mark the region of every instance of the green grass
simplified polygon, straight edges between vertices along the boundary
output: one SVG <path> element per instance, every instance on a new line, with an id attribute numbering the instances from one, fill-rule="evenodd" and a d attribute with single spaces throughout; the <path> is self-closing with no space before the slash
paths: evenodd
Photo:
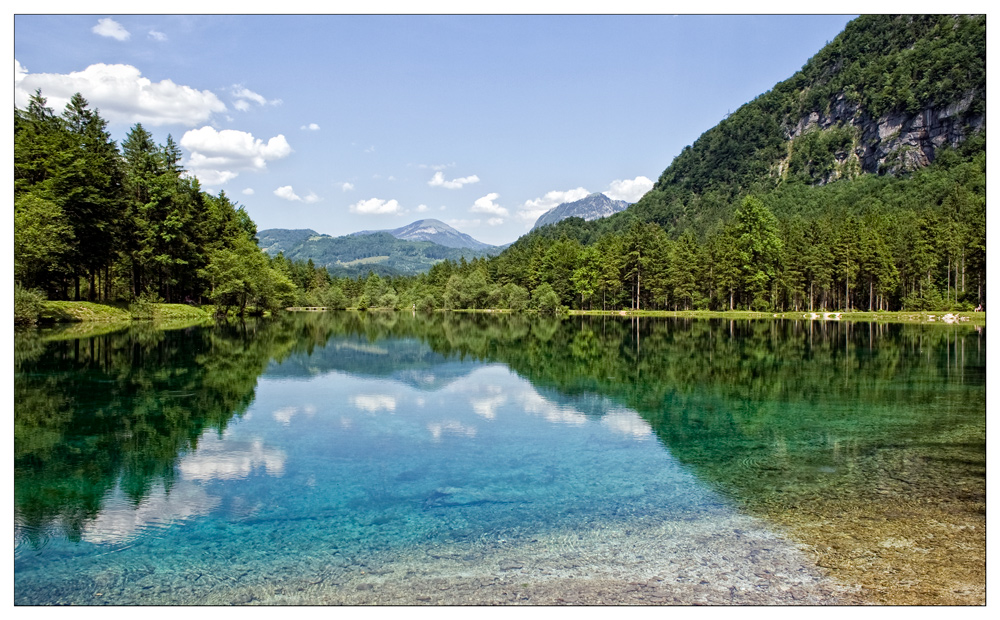
<path id="1" fill-rule="evenodd" d="M 760 319 L 773 318 L 809 320 L 837 320 L 866 322 L 921 323 L 931 323 L 948 324 L 940 319 L 947 314 L 959 317 L 957 324 L 986 325 L 986 312 L 924 311 L 874 312 L 781 312 L 723 311 L 656 311 L 646 310 L 632 311 L 628 310 L 602 311 L 570 310 L 570 315 L 613 316 L 645 316 L 691 318 Z M 813 313 L 819 317 L 812 319 Z M 834 318 L 835 314 L 839 319 Z"/>
<path id="2" fill-rule="evenodd" d="M 46 301 L 39 316 L 40 322 L 54 322 L 59 323 L 100 321 L 104 322 L 123 321 L 130 321 L 132 317 L 126 308 L 121 305 L 115 305 L 76 301 Z"/>
<path id="3" fill-rule="evenodd" d="M 182 304 L 154 304 L 154 320 L 188 320 L 207 319 L 212 317 L 204 308 Z"/>
<path id="4" fill-rule="evenodd" d="M 124 304 L 112 304 L 78 301 L 45 301 L 38 320 L 43 323 L 111 322 L 128 322 L 135 319 Z M 158 322 L 190 322 L 210 319 L 211 315 L 202 308 L 181 304 L 153 304 L 153 319 Z"/>

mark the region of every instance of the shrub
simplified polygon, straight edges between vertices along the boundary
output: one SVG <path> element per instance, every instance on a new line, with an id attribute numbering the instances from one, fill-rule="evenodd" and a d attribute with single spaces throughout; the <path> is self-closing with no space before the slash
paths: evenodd
<path id="1" fill-rule="evenodd" d="M 33 289 L 29 289 L 22 287 L 20 283 L 15 283 L 14 296 L 14 321 L 15 325 L 30 325 L 36 323 L 40 314 L 43 309 L 46 298 L 43 292 Z"/>
<path id="2" fill-rule="evenodd" d="M 152 320 L 154 317 L 154 312 L 155 304 L 164 302 L 155 293 L 144 292 L 129 304 L 129 312 L 133 320 Z"/>

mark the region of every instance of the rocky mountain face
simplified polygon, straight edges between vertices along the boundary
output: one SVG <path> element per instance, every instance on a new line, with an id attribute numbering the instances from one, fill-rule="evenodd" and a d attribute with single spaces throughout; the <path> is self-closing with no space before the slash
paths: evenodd
<path id="1" fill-rule="evenodd" d="M 931 105 L 917 112 L 898 111 L 873 117 L 856 104 L 851 104 L 841 94 L 825 113 L 812 112 L 787 131 L 787 139 L 793 142 L 811 132 L 848 127 L 853 129 L 855 138 L 851 149 L 835 153 L 837 165 L 830 174 L 816 181 L 821 184 L 835 180 L 845 175 L 845 171 L 879 174 L 897 174 L 912 171 L 929 165 L 934 159 L 936 150 L 942 147 L 957 147 L 971 135 L 985 129 L 985 114 L 970 111 L 974 98 L 974 93 L 969 93 L 960 100 L 939 106 Z"/>
<path id="2" fill-rule="evenodd" d="M 358 235 L 373 234 L 379 232 L 387 232 L 398 239 L 410 241 L 427 241 L 451 248 L 463 248 L 477 250 L 488 250 L 496 247 L 477 240 L 469 235 L 459 231 L 437 219 L 423 219 L 393 230 L 371 231 L 361 231 L 353 234 Z"/>
<path id="3" fill-rule="evenodd" d="M 573 202 L 563 203 L 546 212 L 536 220 L 532 230 L 557 222 L 570 217 L 578 217 L 588 221 L 606 217 L 625 210 L 631 203 L 621 200 L 614 200 L 601 193 L 592 193 L 584 198 Z"/>
<path id="4" fill-rule="evenodd" d="M 799 72 L 736 110 L 684 149 L 664 172 L 639 205 L 652 202 L 668 203 L 711 192 L 728 197 L 750 191 L 766 191 L 785 182 L 819 185 L 869 174 L 898 176 L 929 165 L 943 147 L 961 147 L 974 135 L 986 133 L 986 27 L 984 15 L 864 15 L 849 23 L 845 30 L 807 62 Z"/>

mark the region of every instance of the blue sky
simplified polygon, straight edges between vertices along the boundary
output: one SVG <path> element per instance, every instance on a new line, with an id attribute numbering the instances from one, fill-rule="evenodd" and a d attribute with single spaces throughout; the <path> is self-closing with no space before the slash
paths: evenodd
<path id="1" fill-rule="evenodd" d="M 594 191 L 635 202 L 679 152 L 732 111 L 791 75 L 843 29 L 852 16 L 781 15 L 583 16 L 356 16 L 94 15 L 18 15 L 14 16 L 15 105 L 23 106 L 37 87 L 59 113 L 71 93 L 79 91 L 110 121 L 109 129 L 119 144 L 133 124 L 140 121 L 162 145 L 169 134 L 182 146 L 185 167 L 213 194 L 221 190 L 247 209 L 259 228 L 309 228 L 334 236 L 365 229 L 395 228 L 425 217 L 437 218 L 487 243 L 506 244 L 527 231 L 542 211 Z"/>

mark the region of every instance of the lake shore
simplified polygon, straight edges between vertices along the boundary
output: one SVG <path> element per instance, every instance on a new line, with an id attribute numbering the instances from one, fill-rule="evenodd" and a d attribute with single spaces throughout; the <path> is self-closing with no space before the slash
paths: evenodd
<path id="1" fill-rule="evenodd" d="M 568 310 L 567 315 L 574 316 L 640 317 L 748 320 L 768 319 L 894 323 L 960 324 L 978 326 L 986 326 L 986 312 L 931 311 L 866 312 L 816 311 L 785 312 L 721 311 L 695 310 L 687 311 L 638 310 Z M 126 306 L 82 301 L 47 301 L 40 317 L 40 324 L 92 322 L 112 323 L 139 320 L 131 315 Z M 214 306 L 195 306 L 183 304 L 153 304 L 153 320 L 211 320 L 214 313 Z M 511 313 L 510 310 L 497 309 L 459 310 L 436 310 L 436 312 L 479 313 Z M 289 307 L 286 312 L 322 312 L 328 309 L 320 307 Z M 369 309 L 373 312 L 394 311 L 390 309 Z"/>

